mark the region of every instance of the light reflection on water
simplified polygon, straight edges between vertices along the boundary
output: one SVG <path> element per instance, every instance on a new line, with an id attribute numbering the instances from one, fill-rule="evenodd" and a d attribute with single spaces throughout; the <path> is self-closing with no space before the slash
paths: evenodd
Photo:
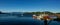
<path id="1" fill-rule="evenodd" d="M 4 22 L 4 24 L 7 24 L 8 23 L 8 24 L 20 24 L 21 23 L 21 24 L 27 24 L 27 25 L 39 25 L 40 24 L 40 25 L 44 25 L 43 20 L 34 20 L 32 17 L 15 17 L 15 16 L 9 16 L 9 17 L 0 17 L 0 24 L 3 24 L 2 22 Z M 52 21 L 52 22 L 51 21 L 49 25 L 60 25 L 60 22 L 57 22 L 57 21 Z M 6 22 L 8 22 L 6 23 Z"/>

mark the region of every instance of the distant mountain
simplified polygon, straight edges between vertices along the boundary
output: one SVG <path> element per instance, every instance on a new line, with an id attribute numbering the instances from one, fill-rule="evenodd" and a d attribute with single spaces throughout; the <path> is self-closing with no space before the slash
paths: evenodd
<path id="1" fill-rule="evenodd" d="M 54 13 L 47 11 L 43 11 L 45 12 L 32 12 L 32 14 L 54 14 Z"/>
<path id="2" fill-rule="evenodd" d="M 23 14 L 25 12 L 12 12 L 12 14 Z"/>

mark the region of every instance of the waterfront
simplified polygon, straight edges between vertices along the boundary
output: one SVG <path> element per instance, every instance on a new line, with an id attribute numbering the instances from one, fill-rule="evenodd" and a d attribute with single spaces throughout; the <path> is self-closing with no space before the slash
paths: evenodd
<path id="1" fill-rule="evenodd" d="M 20 17 L 14 16 L 10 16 L 4 17 L 0 17 L 0 25 L 2 24 L 3 25 L 44 25 L 44 24 L 43 20 L 37 20 L 32 18 L 32 15 L 31 17 L 27 17 L 27 15 L 25 16 Z M 52 21 L 48 24 L 51 25 L 60 25 L 60 22 L 56 21 Z M 2 16 L 3 16 L 3 15 L 2 14 Z"/>

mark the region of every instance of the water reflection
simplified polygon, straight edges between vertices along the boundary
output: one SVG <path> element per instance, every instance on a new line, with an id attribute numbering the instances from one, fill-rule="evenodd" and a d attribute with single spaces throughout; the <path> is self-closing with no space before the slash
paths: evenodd
<path id="1" fill-rule="evenodd" d="M 44 20 L 37 20 L 32 18 L 32 16 L 30 17 L 26 16 L 28 17 L 23 16 L 23 17 L 11 16 L 7 16 L 5 17 L 0 17 L 0 24 L 4 25 L 2 24 L 7 25 L 19 25 L 17 24 L 22 25 L 44 25 L 44 21 L 43 23 Z M 51 21 L 48 25 L 60 25 L 60 22 L 55 21 Z M 48 22 L 49 22 L 49 21 L 48 20 Z"/>

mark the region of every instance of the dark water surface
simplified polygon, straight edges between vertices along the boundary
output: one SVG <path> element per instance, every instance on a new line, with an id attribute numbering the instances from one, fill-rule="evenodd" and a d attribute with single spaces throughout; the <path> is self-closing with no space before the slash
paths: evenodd
<path id="1" fill-rule="evenodd" d="M 0 25 L 44 25 L 44 24 L 43 20 L 35 20 L 31 17 L 18 17 L 14 16 L 11 16 L 7 17 L 0 17 Z M 52 21 L 52 23 L 51 21 L 49 25 L 60 25 L 60 22 L 54 21 Z"/>

